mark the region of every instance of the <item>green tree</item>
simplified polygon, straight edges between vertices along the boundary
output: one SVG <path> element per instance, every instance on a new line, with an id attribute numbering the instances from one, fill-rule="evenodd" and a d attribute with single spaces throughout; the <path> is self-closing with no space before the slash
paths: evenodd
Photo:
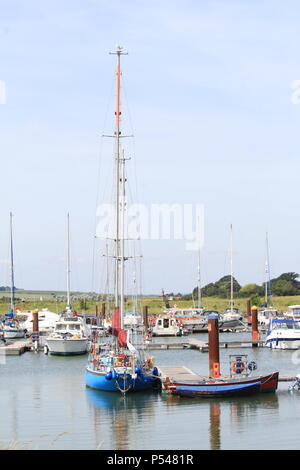
<path id="1" fill-rule="evenodd" d="M 254 295 L 258 295 L 258 296 L 262 295 L 262 287 L 254 283 L 250 284 L 247 284 L 240 289 L 239 294 L 240 297 L 250 297 Z"/>

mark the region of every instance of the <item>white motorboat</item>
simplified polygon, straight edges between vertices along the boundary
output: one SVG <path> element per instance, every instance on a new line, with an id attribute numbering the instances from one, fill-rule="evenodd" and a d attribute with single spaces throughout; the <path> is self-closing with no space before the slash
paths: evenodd
<path id="1" fill-rule="evenodd" d="M 269 328 L 266 337 L 265 345 L 272 349 L 295 350 L 300 348 L 300 321 L 292 318 L 275 318 L 277 319 L 270 318 Z"/>
<path id="2" fill-rule="evenodd" d="M 153 336 L 181 336 L 188 333 L 188 330 L 184 329 L 183 325 L 184 324 L 174 318 L 167 315 L 159 316 L 156 320 L 154 325 L 151 330 Z"/>
<path id="3" fill-rule="evenodd" d="M 278 315 L 278 311 L 274 308 L 269 307 L 271 308 L 267 308 L 260 310 L 258 310 L 258 324 L 264 326 L 268 326 L 271 318 L 276 318 Z"/>
<path id="4" fill-rule="evenodd" d="M 292 305 L 288 306 L 288 309 L 284 314 L 285 317 L 292 318 L 300 319 L 300 305 Z"/>
<path id="5" fill-rule="evenodd" d="M 60 320 L 56 323 L 55 328 L 52 334 L 46 338 L 46 342 L 45 347 L 47 352 L 54 355 L 73 355 L 84 354 L 88 351 L 89 343 L 88 333 L 84 322 L 82 318 L 72 315 L 68 316 L 62 316 Z"/>
<path id="6" fill-rule="evenodd" d="M 177 321 L 182 323 L 184 327 L 188 328 L 193 332 L 207 331 L 208 323 L 207 316 L 204 312 L 204 309 L 200 308 L 185 308 L 181 309 L 177 308 L 172 308 L 165 312 L 176 319 Z"/>

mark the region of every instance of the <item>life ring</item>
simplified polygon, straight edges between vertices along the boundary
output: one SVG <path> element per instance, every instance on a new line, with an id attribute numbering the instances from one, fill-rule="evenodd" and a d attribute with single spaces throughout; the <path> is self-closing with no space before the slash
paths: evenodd
<path id="1" fill-rule="evenodd" d="M 231 364 L 231 369 L 234 373 L 238 374 L 242 373 L 245 369 L 245 363 L 242 361 L 232 361 Z"/>

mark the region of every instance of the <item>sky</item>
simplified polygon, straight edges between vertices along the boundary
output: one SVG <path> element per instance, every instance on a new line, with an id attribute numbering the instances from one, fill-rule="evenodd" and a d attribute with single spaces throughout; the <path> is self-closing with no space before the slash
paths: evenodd
<path id="1" fill-rule="evenodd" d="M 289 271 L 300 272 L 299 235 L 299 140 L 300 106 L 293 98 L 293 83 L 300 78 L 299 36 L 300 6 L 298 2 L 222 0 L 216 1 L 147 1 L 57 0 L 32 1 L 0 0 L 0 81 L 5 83 L 5 104 L 0 104 L 0 145 L 1 167 L 0 203 L 0 284 L 9 284 L 9 211 L 14 212 L 15 286 L 27 289 L 66 290 L 66 218 L 69 211 L 71 224 L 72 290 L 99 291 L 103 274 L 101 241 L 95 240 L 96 208 L 111 188 L 108 183 L 113 155 L 110 143 L 100 136 L 113 131 L 115 57 L 109 54 L 120 43 L 129 54 L 122 58 L 122 120 L 125 132 L 135 133 L 133 143 L 128 144 L 132 159 L 127 163 L 135 170 L 138 201 L 144 204 L 202 204 L 204 208 L 204 241 L 201 253 L 201 275 L 203 285 L 229 273 L 230 224 L 233 224 L 233 259 L 234 275 L 241 284 L 264 282 L 265 235 L 268 231 L 271 278 Z M 145 294 L 156 294 L 162 291 L 189 292 L 197 283 L 198 252 L 187 250 L 184 240 L 143 240 L 142 244 L 143 258 L 143 290 Z"/>

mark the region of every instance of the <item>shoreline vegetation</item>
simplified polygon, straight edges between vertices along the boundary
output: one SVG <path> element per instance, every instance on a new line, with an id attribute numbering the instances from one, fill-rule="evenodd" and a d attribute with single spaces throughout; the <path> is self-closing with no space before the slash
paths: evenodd
<path id="1" fill-rule="evenodd" d="M 19 298 L 20 292 L 17 291 L 15 304 L 17 309 L 21 311 L 39 310 L 46 309 L 55 313 L 59 313 L 65 309 L 66 305 L 66 295 L 62 292 L 53 297 L 52 292 L 42 291 L 37 292 L 23 291 Z M 169 307 L 186 308 L 197 306 L 197 300 L 187 300 L 182 296 L 170 296 L 166 295 L 164 298 L 161 296 L 146 296 L 138 299 L 139 310 L 148 305 L 148 311 L 150 315 L 162 313 L 165 308 L 165 301 L 169 302 Z M 76 293 L 76 295 L 71 294 L 71 301 L 73 309 L 78 313 L 90 315 L 95 314 L 97 305 L 99 314 L 101 314 L 101 306 L 105 301 L 102 296 L 94 294 Z M 214 310 L 221 312 L 230 306 L 229 298 L 212 297 L 202 296 L 202 306 L 208 310 Z M 292 296 L 273 296 L 273 307 L 282 312 L 286 311 L 289 305 L 293 305 L 300 304 L 300 295 Z M 0 314 L 8 313 L 10 308 L 9 292 L 0 297 Z M 251 298 L 239 297 L 234 297 L 234 308 L 238 308 L 241 312 L 246 313 L 247 309 L 247 301 Z M 134 300 L 128 296 L 126 300 L 126 310 L 133 310 Z M 259 307 L 264 304 L 264 297 L 259 297 L 260 303 L 256 302 L 255 305 Z M 110 310 L 107 302 L 106 312 Z"/>
<path id="2" fill-rule="evenodd" d="M 245 313 L 247 309 L 247 301 L 250 300 L 252 305 L 259 307 L 266 306 L 266 293 L 268 300 L 268 307 L 272 306 L 280 312 L 286 311 L 289 305 L 295 305 L 300 304 L 300 287 L 299 274 L 294 272 L 287 272 L 264 283 L 260 286 L 254 283 L 241 286 L 233 276 L 234 307 Z M 61 313 L 66 307 L 67 298 L 65 292 L 56 291 L 26 290 L 15 287 L 15 305 L 18 310 L 25 311 L 47 309 L 55 313 Z M 198 298 L 198 287 L 195 287 L 190 294 L 172 293 L 164 293 L 160 296 L 144 296 L 138 298 L 138 309 L 142 310 L 147 305 L 149 314 L 160 314 L 168 303 L 169 307 L 186 308 L 197 306 Z M 209 283 L 201 288 L 202 307 L 208 310 L 214 310 L 221 312 L 230 307 L 231 276 L 227 274 L 214 283 Z M 112 305 L 106 300 L 107 296 L 95 293 L 71 292 L 71 301 L 73 309 L 80 314 L 95 314 L 97 305 L 100 315 L 102 303 L 106 303 L 106 312 L 112 311 Z M 0 286 L 0 314 L 8 313 L 10 307 L 10 288 L 6 286 Z M 125 310 L 132 310 L 136 304 L 136 299 L 128 295 L 125 301 Z"/>

